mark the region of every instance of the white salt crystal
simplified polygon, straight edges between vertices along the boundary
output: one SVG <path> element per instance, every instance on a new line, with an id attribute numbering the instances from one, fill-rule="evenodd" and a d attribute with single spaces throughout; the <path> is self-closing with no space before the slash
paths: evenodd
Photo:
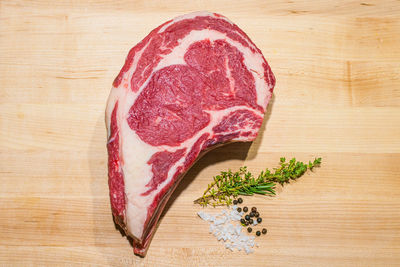
<path id="1" fill-rule="evenodd" d="M 212 224 L 210 224 L 209 232 L 211 233 L 215 230 L 215 226 Z"/>
<path id="2" fill-rule="evenodd" d="M 254 252 L 254 250 L 246 246 L 245 245 L 245 250 L 247 254 L 249 254 Z"/>
<path id="3" fill-rule="evenodd" d="M 250 241 L 249 244 L 251 247 L 254 247 L 254 241 Z"/>
<path id="4" fill-rule="evenodd" d="M 204 220 L 205 220 L 205 213 L 202 211 L 201 211 L 197 213 L 200 218 Z"/>
<path id="5" fill-rule="evenodd" d="M 241 216 L 239 215 L 235 215 L 235 217 L 234 215 L 232 219 L 235 221 L 239 221 L 241 218 Z"/>
<path id="6" fill-rule="evenodd" d="M 218 219 L 214 221 L 214 225 L 220 225 L 226 222 L 222 219 Z"/>
<path id="7" fill-rule="evenodd" d="M 239 224 L 237 227 L 236 225 L 235 231 L 237 235 L 240 235 L 241 231 L 241 227 Z"/>
<path id="8" fill-rule="evenodd" d="M 217 238 L 218 242 L 219 241 L 222 239 L 223 235 L 221 234 L 219 234 Z"/>
<path id="9" fill-rule="evenodd" d="M 245 244 L 244 248 L 247 254 L 251 253 L 252 252 L 250 248 L 246 245 Z"/>

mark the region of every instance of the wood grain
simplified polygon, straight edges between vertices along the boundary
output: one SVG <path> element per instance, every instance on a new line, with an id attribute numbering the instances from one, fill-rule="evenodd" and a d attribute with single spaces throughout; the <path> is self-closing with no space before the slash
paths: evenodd
<path id="1" fill-rule="evenodd" d="M 58 1 L 41 0 L 37 1 L 0 1 L 0 167 L 0 265 L 49 266 L 245 266 L 395 266 L 400 262 L 400 9 L 399 1 L 182 1 Z M 108 197 L 104 116 L 105 103 L 113 80 L 121 67 L 128 50 L 159 24 L 177 15 L 198 10 L 208 10 L 224 14 L 244 29 L 266 56 L 277 78 L 277 86 L 259 137 L 251 144 L 233 144 L 214 150 L 202 158 L 188 173 L 167 205 L 147 256 L 143 258 L 134 256 L 129 243 L 113 225 Z M 237 169 L 243 164 L 256 173 L 266 167 L 275 167 L 280 156 L 293 157 L 307 161 L 317 156 L 323 157 L 323 167 L 278 191 L 279 195 L 271 200 L 258 196 L 244 199 L 248 205 L 256 205 L 262 212 L 268 236 L 259 239 L 260 248 L 251 256 L 230 252 L 208 234 L 208 226 L 194 214 L 201 208 L 192 204 L 192 200 L 200 195 L 213 175 L 226 168 Z"/>

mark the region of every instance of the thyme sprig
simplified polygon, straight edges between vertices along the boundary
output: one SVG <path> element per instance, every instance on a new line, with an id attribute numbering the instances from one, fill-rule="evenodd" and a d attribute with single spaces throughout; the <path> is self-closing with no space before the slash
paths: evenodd
<path id="1" fill-rule="evenodd" d="M 213 182 L 209 184 L 202 197 L 195 200 L 194 203 L 204 206 L 210 205 L 214 206 L 232 205 L 233 199 L 240 195 L 246 195 L 248 196 L 256 194 L 271 196 L 275 195 L 276 184 L 283 185 L 302 176 L 307 170 L 311 170 L 316 167 L 320 166 L 322 159 L 317 157 L 313 162 L 305 163 L 297 161 L 293 157 L 288 163 L 283 156 L 280 160 L 280 166 L 271 170 L 267 169 L 259 174 L 257 178 L 254 175 L 248 171 L 246 166 L 240 168 L 238 172 L 233 172 L 230 170 L 221 172 L 220 175 L 213 177 Z"/>

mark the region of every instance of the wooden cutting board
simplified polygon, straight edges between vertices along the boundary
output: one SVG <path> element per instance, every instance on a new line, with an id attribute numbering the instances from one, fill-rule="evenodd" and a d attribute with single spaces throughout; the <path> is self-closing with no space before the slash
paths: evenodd
<path id="1" fill-rule="evenodd" d="M 57 1 L 42 0 L 38 1 L 1 1 L 0 6 L 0 201 L 0 265 L 80 266 L 84 265 L 113 266 L 387 266 L 400 263 L 400 2 L 396 1 L 217 1 L 213 2 L 199 1 Z M 276 89 L 259 137 L 251 144 L 233 144 L 210 152 L 192 168 L 169 202 L 146 257 L 140 258 L 133 255 L 131 246 L 114 226 L 110 210 L 107 181 L 104 112 L 106 100 L 113 80 L 122 66 L 128 50 L 143 38 L 155 27 L 174 16 L 198 10 L 209 10 L 226 15 L 243 29 L 264 53 L 277 79 Z M 192 203 L 203 191 L 214 175 L 229 168 L 236 170 L 243 164 L 256 173 L 267 167 L 277 166 L 280 156 L 293 157 L 305 161 L 318 157 L 323 159 L 322 167 L 285 188 L 273 199 L 258 196 L 245 198 L 245 203 L 259 208 L 263 215 L 263 224 L 269 231 L 267 235 L 257 239 L 259 246 L 252 255 L 227 250 L 208 233 L 208 225 L 195 215 L 201 208 Z"/>

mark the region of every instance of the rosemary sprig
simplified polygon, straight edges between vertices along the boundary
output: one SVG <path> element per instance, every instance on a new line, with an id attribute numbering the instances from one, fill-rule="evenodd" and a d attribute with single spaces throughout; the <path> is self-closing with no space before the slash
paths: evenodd
<path id="1" fill-rule="evenodd" d="M 210 205 L 214 206 L 231 205 L 234 199 L 239 195 L 251 195 L 258 194 L 270 196 L 275 196 L 275 185 L 278 184 L 283 185 L 302 176 L 307 170 L 311 170 L 315 167 L 321 166 L 321 158 L 316 158 L 313 162 L 305 163 L 297 161 L 293 157 L 288 163 L 284 157 L 280 159 L 280 166 L 272 171 L 267 169 L 259 174 L 257 178 L 255 177 L 248 171 L 246 166 L 240 168 L 238 172 L 233 172 L 230 170 L 221 172 L 220 175 L 213 177 L 213 181 L 204 192 L 202 197 L 195 200 L 194 203 L 204 206 Z"/>

